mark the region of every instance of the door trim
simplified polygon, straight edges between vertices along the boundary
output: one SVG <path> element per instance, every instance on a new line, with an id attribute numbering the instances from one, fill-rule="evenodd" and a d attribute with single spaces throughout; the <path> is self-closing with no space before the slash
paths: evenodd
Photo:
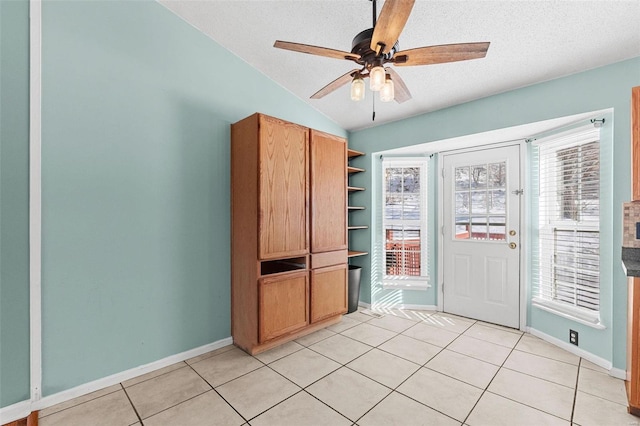
<path id="1" fill-rule="evenodd" d="M 520 147 L 520 182 L 525 191 L 524 195 L 520 197 L 520 268 L 519 272 L 520 288 L 520 301 L 519 330 L 525 331 L 527 315 L 527 297 L 529 293 L 530 284 L 526 272 L 529 268 L 528 258 L 529 254 L 529 230 L 524 227 L 530 218 L 530 206 L 528 194 L 529 186 L 529 174 L 526 168 L 529 153 L 525 140 L 520 140 L 472 146 L 454 150 L 439 152 L 437 156 L 437 194 L 438 210 L 436 227 L 438 239 L 437 246 L 438 259 L 437 264 L 438 269 L 436 286 L 437 306 L 437 311 L 443 311 L 444 251 L 444 237 L 443 233 L 444 217 L 444 207 L 443 196 L 444 180 L 442 172 L 444 154 L 458 154 L 516 145 Z"/>

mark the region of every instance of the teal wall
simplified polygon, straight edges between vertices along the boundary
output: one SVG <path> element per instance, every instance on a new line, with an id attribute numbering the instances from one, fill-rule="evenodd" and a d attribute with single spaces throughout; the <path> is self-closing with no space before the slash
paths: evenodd
<path id="1" fill-rule="evenodd" d="M 29 4 L 27 0 L 14 1 L 0 1 L 0 237 L 0 408 L 25 400 L 30 398 L 29 368 L 29 211 L 28 195 L 29 187 L 29 52 Z"/>
<path id="2" fill-rule="evenodd" d="M 592 111 L 613 108 L 612 136 L 612 173 L 607 183 L 612 192 L 612 206 L 603 217 L 602 270 L 606 273 L 601 282 L 603 319 L 608 329 L 601 331 L 579 325 L 535 308 L 530 308 L 529 326 L 563 341 L 568 341 L 568 325 L 579 330 L 582 348 L 611 361 L 615 368 L 624 369 L 626 356 L 626 279 L 620 264 L 621 242 L 621 204 L 630 199 L 630 105 L 631 87 L 640 85 L 640 57 L 566 77 L 508 92 L 460 105 L 350 134 L 350 147 L 369 154 L 394 148 L 442 140 Z M 358 160 L 359 167 L 368 168 L 367 172 L 354 176 L 354 184 L 370 188 L 374 180 L 371 171 L 375 159 L 368 155 Z M 364 268 L 361 294 L 366 302 L 371 292 L 371 272 L 368 265 L 363 261 Z M 353 247 L 371 247 L 371 233 L 364 231 L 351 237 Z M 371 212 L 373 194 L 361 194 L 360 203 Z M 370 224 L 372 220 L 370 213 L 359 218 L 361 223 Z"/>
<path id="3" fill-rule="evenodd" d="M 230 336 L 230 168 L 229 124 L 258 111 L 335 134 L 347 135 L 341 128 L 154 1 L 121 2 L 103 1 L 43 2 L 42 102 L 43 318 L 43 395 L 48 395 Z"/>

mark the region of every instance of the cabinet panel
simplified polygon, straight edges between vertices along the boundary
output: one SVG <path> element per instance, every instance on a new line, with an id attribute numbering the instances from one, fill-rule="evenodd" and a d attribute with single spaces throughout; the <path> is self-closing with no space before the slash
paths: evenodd
<path id="1" fill-rule="evenodd" d="M 304 271 L 260 279 L 258 283 L 259 289 L 259 342 L 261 343 L 274 338 L 301 328 L 308 324 L 308 272 Z"/>
<path id="2" fill-rule="evenodd" d="M 263 116 L 260 123 L 259 219 L 259 255 L 261 259 L 268 259 L 293 256 L 308 253 L 307 199 L 308 195 L 308 129 L 294 124 Z"/>
<path id="3" fill-rule="evenodd" d="M 311 323 L 315 322 L 334 315 L 343 314 L 347 312 L 347 264 L 311 270 Z"/>
<path id="4" fill-rule="evenodd" d="M 311 249 L 312 253 L 338 250 L 347 248 L 347 224 L 346 207 L 347 193 L 346 189 L 347 173 L 346 167 L 347 151 L 345 139 L 312 130 L 310 142 L 311 217 Z"/>
<path id="5" fill-rule="evenodd" d="M 640 86 L 632 87 L 631 123 L 632 122 L 631 138 L 632 150 L 631 157 L 632 183 L 632 200 L 636 201 L 640 201 Z"/>
<path id="6" fill-rule="evenodd" d="M 640 415 L 640 317 L 640 278 L 634 277 L 628 277 L 628 313 L 627 336 L 627 393 L 630 414 Z"/>

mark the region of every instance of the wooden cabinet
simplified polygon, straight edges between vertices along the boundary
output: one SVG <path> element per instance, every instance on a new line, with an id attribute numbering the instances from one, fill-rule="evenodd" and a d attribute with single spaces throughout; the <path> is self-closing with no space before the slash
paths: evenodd
<path id="1" fill-rule="evenodd" d="M 628 412 L 640 417 L 640 277 L 628 277 L 628 306 L 627 341 L 627 380 Z M 631 171 L 632 201 L 640 201 L 640 86 L 632 88 L 631 121 Z M 625 249 L 623 247 L 623 262 Z"/>
<path id="2" fill-rule="evenodd" d="M 232 125 L 231 130 L 231 294 L 232 334 L 235 344 L 252 355 L 339 321 L 346 308 L 347 237 L 346 232 L 346 140 L 341 138 L 261 114 L 255 114 Z"/>
<path id="3" fill-rule="evenodd" d="M 314 323 L 329 317 L 342 314 L 347 311 L 347 265 L 344 263 L 340 265 L 316 269 L 311 271 L 311 322 Z"/>
<path id="4" fill-rule="evenodd" d="M 259 211 L 260 259 L 278 258 L 308 253 L 307 203 L 308 195 L 308 128 L 261 115 L 260 125 L 258 166 L 259 172 Z"/>
<path id="5" fill-rule="evenodd" d="M 309 304 L 309 279 L 307 271 L 303 271 L 259 279 L 259 322 L 260 328 L 259 339 L 261 343 L 290 332 L 295 331 L 306 326 L 309 322 L 308 318 Z M 282 310 L 284 306 L 288 307 Z"/>
<path id="6" fill-rule="evenodd" d="M 347 176 L 345 164 L 346 160 L 346 143 L 344 139 L 313 130 L 311 130 L 310 150 L 311 156 L 311 247 L 312 253 L 317 253 L 347 249 L 347 240 L 346 227 L 347 223 L 346 210 L 346 201 L 347 197 L 346 186 Z"/>

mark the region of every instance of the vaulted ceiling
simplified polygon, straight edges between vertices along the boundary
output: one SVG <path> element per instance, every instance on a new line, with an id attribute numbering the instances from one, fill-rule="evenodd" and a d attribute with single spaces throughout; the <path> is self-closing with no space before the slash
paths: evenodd
<path id="1" fill-rule="evenodd" d="M 319 100 L 309 99 L 318 89 L 357 66 L 352 62 L 276 49 L 272 46 L 277 39 L 350 51 L 353 36 L 372 26 L 372 3 L 368 0 L 199 0 L 157 0 L 163 5 L 279 84 L 348 130 L 355 130 L 428 112 L 480 98 L 587 70 L 640 55 L 640 1 L 607 0 L 601 1 L 488 1 L 466 0 L 433 1 L 417 0 L 399 40 L 400 50 L 432 45 L 490 41 L 490 45 L 486 58 L 444 64 L 396 68 L 414 98 L 401 104 L 375 101 L 376 119 L 372 123 L 373 94 L 367 90 L 365 101 L 350 101 L 348 84 Z M 385 2 L 378 0 L 378 13 Z"/>

